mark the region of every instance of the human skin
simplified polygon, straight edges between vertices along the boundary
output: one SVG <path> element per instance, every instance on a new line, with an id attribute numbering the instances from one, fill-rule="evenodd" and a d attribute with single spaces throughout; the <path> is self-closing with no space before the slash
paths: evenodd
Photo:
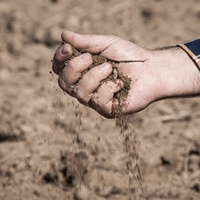
<path id="1" fill-rule="evenodd" d="M 92 63 L 92 59 L 91 54 L 100 54 L 111 59 L 120 61 L 123 60 L 142 60 L 145 62 L 113 63 L 113 67 L 116 67 L 119 72 L 131 79 L 131 87 L 129 91 L 128 96 L 121 108 L 121 112 L 125 114 L 137 112 L 142 110 L 152 103 L 159 100 L 167 98 L 196 96 L 200 94 L 200 72 L 196 65 L 188 55 L 179 47 L 173 47 L 160 50 L 150 50 L 142 48 L 131 42 L 112 35 L 83 35 L 65 30 L 61 36 L 64 43 L 58 48 L 54 56 L 52 67 L 53 71 L 59 76 L 58 81 L 59 85 L 65 92 L 74 97 L 81 103 L 94 109 L 100 114 L 107 118 L 113 118 L 117 115 L 113 110 L 113 95 L 120 90 L 123 84 L 119 79 L 117 83 L 110 81 L 108 81 L 102 84 L 98 90 L 96 90 L 102 80 L 111 74 L 112 70 L 112 67 L 110 63 L 106 63 L 91 69 L 79 80 L 82 71 L 88 68 Z M 70 58 L 73 52 L 72 50 L 72 46 L 84 53 L 80 56 L 71 59 L 65 67 L 64 62 Z"/>

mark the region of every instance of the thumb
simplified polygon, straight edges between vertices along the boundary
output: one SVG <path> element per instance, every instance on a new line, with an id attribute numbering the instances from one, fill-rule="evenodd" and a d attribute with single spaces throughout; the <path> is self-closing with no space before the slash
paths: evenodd
<path id="1" fill-rule="evenodd" d="M 111 44 L 119 39 L 118 37 L 110 35 L 83 35 L 66 30 L 64 32 L 63 30 L 61 37 L 64 42 L 68 43 L 76 48 L 81 51 L 86 52 L 93 53 L 95 54 L 100 53 L 110 46 Z"/>

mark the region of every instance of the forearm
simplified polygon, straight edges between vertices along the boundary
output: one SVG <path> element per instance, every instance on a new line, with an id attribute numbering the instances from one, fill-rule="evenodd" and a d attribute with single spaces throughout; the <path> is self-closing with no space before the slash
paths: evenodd
<path id="1" fill-rule="evenodd" d="M 163 50 L 157 50 L 153 52 L 153 56 L 151 60 L 152 64 L 150 64 L 156 68 L 157 68 L 160 80 L 160 91 L 157 93 L 159 94 L 158 98 L 182 97 L 185 96 L 193 96 L 200 95 L 200 71 L 195 62 L 191 58 L 182 48 L 178 47 L 171 47 L 171 48 Z"/>

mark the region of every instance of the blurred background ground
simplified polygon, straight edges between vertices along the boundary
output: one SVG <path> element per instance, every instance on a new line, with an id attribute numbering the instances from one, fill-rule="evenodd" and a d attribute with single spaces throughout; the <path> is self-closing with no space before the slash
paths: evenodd
<path id="1" fill-rule="evenodd" d="M 133 166 L 139 166 L 142 180 L 138 176 L 138 171 L 132 171 L 128 168 L 130 159 L 125 150 L 124 139 L 119 130 L 115 125 L 115 121 L 102 118 L 94 111 L 79 104 L 73 99 L 62 92 L 57 85 L 57 77 L 51 73 L 51 60 L 56 49 L 60 42 L 60 34 L 65 29 L 86 34 L 113 34 L 147 48 L 154 48 L 177 44 L 190 39 L 199 37 L 200 23 L 200 2 L 196 0 L 175 0 L 171 1 L 163 0 L 92 0 L 47 0 L 43 1 L 9 0 L 0 0 L 0 126 L 0 199 L 5 200 L 55 200 L 70 199 L 85 200 L 89 199 L 96 200 L 134 199 L 151 200 L 200 200 L 200 102 L 198 98 L 165 100 L 153 104 L 140 113 L 133 115 L 129 127 L 130 136 L 129 142 L 132 146 L 133 157 L 139 155 L 139 160 L 131 160 Z"/>

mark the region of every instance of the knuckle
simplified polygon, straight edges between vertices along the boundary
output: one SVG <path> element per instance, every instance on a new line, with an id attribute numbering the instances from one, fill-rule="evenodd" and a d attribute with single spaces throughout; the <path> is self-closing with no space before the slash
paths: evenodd
<path id="1" fill-rule="evenodd" d="M 58 79 L 58 83 L 61 89 L 66 90 L 67 86 L 66 88 L 66 84 L 65 81 L 61 78 L 63 77 L 59 77 Z"/>
<path id="2" fill-rule="evenodd" d="M 75 87 L 74 90 L 75 95 L 78 101 L 83 104 L 86 105 L 87 105 L 90 100 L 91 96 L 84 93 L 84 91 L 79 87 Z"/>
<path id="3" fill-rule="evenodd" d="M 70 68 L 70 71 L 74 71 L 74 72 L 78 71 L 78 66 L 76 60 L 76 58 L 72 59 L 68 62 L 67 67 Z"/>
<path id="4" fill-rule="evenodd" d="M 71 93 L 72 88 L 68 87 L 65 81 L 62 77 L 59 77 L 58 80 L 58 84 L 60 88 L 69 94 Z"/>
<path id="5" fill-rule="evenodd" d="M 105 117 L 106 118 L 110 119 L 113 118 L 112 106 L 112 102 L 107 103 L 107 104 L 100 102 L 99 96 L 97 95 L 93 95 L 93 98 L 91 98 L 90 103 L 90 107 L 94 109 L 96 111 L 101 115 Z"/>
<path id="6" fill-rule="evenodd" d="M 55 62 L 52 66 L 52 69 L 55 74 L 59 75 L 61 72 L 61 71 L 64 67 L 64 65 L 57 65 Z"/>
<path id="7" fill-rule="evenodd" d="M 98 67 L 93 67 L 95 68 L 90 69 L 87 74 L 87 78 L 90 79 L 95 80 L 95 82 L 99 82 L 104 79 L 109 75 L 107 74 Z"/>
<path id="8" fill-rule="evenodd" d="M 88 78 L 91 79 L 97 80 L 98 77 L 94 70 L 90 70 L 88 73 Z"/>
<path id="9" fill-rule="evenodd" d="M 70 60 L 69 61 L 67 64 L 67 68 L 69 69 L 71 73 L 80 73 L 82 71 L 81 68 L 82 67 L 79 61 L 79 59 L 80 58 L 76 57 Z"/>

